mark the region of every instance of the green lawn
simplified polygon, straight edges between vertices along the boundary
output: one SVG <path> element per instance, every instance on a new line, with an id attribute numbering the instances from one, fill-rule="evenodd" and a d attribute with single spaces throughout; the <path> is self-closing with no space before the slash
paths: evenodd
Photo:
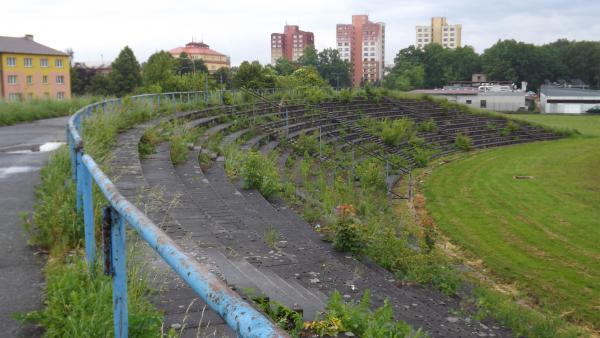
<path id="1" fill-rule="evenodd" d="M 585 136 L 546 142 L 541 142 L 477 152 L 466 157 L 435 169 L 425 183 L 424 188 L 428 209 L 441 230 L 458 244 L 474 255 L 483 259 L 487 267 L 506 282 L 516 282 L 518 288 L 532 296 L 544 307 L 550 309 L 572 321 L 600 329 L 600 116 L 559 116 L 521 115 L 522 119 L 552 126 L 578 129 Z M 515 180 L 515 175 L 533 176 L 533 179 Z"/>

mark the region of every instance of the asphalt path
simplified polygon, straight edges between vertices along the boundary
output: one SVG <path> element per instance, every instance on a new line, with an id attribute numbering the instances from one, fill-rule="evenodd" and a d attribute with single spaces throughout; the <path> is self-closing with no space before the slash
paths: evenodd
<path id="1" fill-rule="evenodd" d="M 64 142 L 67 117 L 61 117 L 12 126 L 0 127 L 0 270 L 0 337 L 35 337 L 41 334 L 40 329 L 28 325 L 22 326 L 13 318 L 13 314 L 27 312 L 41 308 L 43 299 L 42 295 L 44 283 L 43 272 L 44 257 L 34 248 L 27 245 L 27 236 L 23 228 L 22 214 L 31 211 L 34 201 L 34 188 L 40 182 L 39 171 L 59 142 Z"/>

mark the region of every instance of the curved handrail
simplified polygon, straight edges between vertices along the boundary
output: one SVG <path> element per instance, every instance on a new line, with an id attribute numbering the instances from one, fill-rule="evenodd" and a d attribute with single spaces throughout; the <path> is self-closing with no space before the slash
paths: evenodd
<path id="1" fill-rule="evenodd" d="M 88 154 L 84 154 L 84 142 L 81 132 L 82 119 L 99 110 L 104 111 L 108 105 L 122 105 L 122 98 L 106 100 L 84 106 L 69 118 L 67 129 L 67 140 L 70 148 L 73 172 L 77 190 L 77 210 L 83 212 L 85 229 L 86 259 L 91 266 L 95 260 L 96 250 L 95 245 L 94 214 L 92 196 L 92 182 L 96 183 L 110 204 L 105 210 L 105 216 L 103 220 L 103 231 L 109 232 L 103 237 L 111 237 L 106 243 L 110 248 L 105 254 L 105 268 L 113 277 L 114 336 L 118 338 L 128 337 L 127 291 L 125 255 L 125 221 L 135 229 L 138 233 L 207 304 L 212 310 L 219 314 L 232 329 L 241 337 L 289 337 L 287 333 L 250 305 L 183 249 L 143 213 L 129 201 L 123 197 L 115 185 Z M 145 94 L 131 97 L 131 101 L 146 100 L 159 101 L 163 97 L 172 98 L 185 96 L 203 94 L 206 103 L 208 92 L 177 92 L 175 93 Z"/>

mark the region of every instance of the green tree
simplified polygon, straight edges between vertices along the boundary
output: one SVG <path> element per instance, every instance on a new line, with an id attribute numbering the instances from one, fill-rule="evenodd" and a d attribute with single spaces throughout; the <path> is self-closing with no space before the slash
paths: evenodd
<path id="1" fill-rule="evenodd" d="M 304 49 L 303 54 L 298 60 L 298 63 L 303 66 L 310 66 L 317 67 L 318 61 L 318 56 L 317 51 L 314 46 L 310 45 Z"/>
<path id="2" fill-rule="evenodd" d="M 351 75 L 352 71 L 352 66 L 349 62 L 342 60 L 337 49 L 328 48 L 318 53 L 317 64 L 317 69 L 321 77 L 327 81 L 331 86 L 338 87 L 350 87 L 352 83 Z"/>
<path id="3" fill-rule="evenodd" d="M 188 54 L 184 52 L 182 52 L 176 60 L 177 62 L 177 74 L 181 75 L 191 73 L 194 71 L 194 65 L 193 61 L 189 58 Z"/>
<path id="4" fill-rule="evenodd" d="M 224 67 L 220 67 L 222 68 L 217 69 L 212 75 L 213 78 L 218 85 L 220 89 L 231 89 L 232 87 L 232 79 L 233 75 L 231 69 Z"/>
<path id="5" fill-rule="evenodd" d="M 127 46 L 125 46 L 111 66 L 112 70 L 108 77 L 110 84 L 111 92 L 120 97 L 132 93 L 142 82 L 140 71 L 140 65 L 131 49 Z"/>
<path id="6" fill-rule="evenodd" d="M 237 70 L 233 78 L 233 85 L 237 88 L 244 87 L 249 89 L 270 88 L 274 87 L 275 81 L 275 77 L 267 67 L 263 67 L 258 61 L 254 61 L 251 63 L 247 61 L 244 61 Z"/>
<path id="7" fill-rule="evenodd" d="M 111 84 L 108 76 L 100 73 L 96 73 L 90 80 L 90 85 L 86 91 L 94 95 L 107 96 L 111 94 Z"/>
<path id="8" fill-rule="evenodd" d="M 163 87 L 170 82 L 175 74 L 176 66 L 176 61 L 171 54 L 165 51 L 160 51 L 151 55 L 143 67 L 143 84 L 147 87 L 154 85 L 158 85 Z"/>
<path id="9" fill-rule="evenodd" d="M 291 75 L 285 76 L 279 76 L 277 79 L 277 87 L 282 88 L 306 88 L 313 87 L 322 88 L 328 86 L 328 83 L 318 73 L 315 68 L 311 67 L 301 67 L 294 71 Z"/>
<path id="10" fill-rule="evenodd" d="M 487 74 L 489 79 L 496 80 L 506 80 L 515 82 L 526 81 L 534 88 L 538 87 L 546 80 L 554 80 L 560 72 L 562 68 L 560 60 L 556 53 L 552 53 L 551 49 L 512 40 L 502 40 L 485 50 L 482 56 L 482 63 L 483 71 Z"/>
<path id="11" fill-rule="evenodd" d="M 193 62 L 193 69 L 195 72 L 199 72 L 208 73 L 208 67 L 207 67 L 202 59 L 194 59 Z"/>
<path id="12" fill-rule="evenodd" d="M 274 68 L 279 75 L 289 75 L 293 73 L 297 68 L 297 66 L 296 65 L 285 58 L 280 58 L 276 60 L 276 62 Z"/>

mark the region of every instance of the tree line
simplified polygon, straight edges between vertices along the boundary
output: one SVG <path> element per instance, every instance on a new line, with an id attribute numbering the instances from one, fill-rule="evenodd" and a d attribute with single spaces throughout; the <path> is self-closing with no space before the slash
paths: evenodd
<path id="1" fill-rule="evenodd" d="M 400 50 L 394 59 L 394 63 L 382 81 L 382 85 L 390 89 L 407 90 L 418 88 L 439 88 L 453 81 L 470 81 L 473 73 L 483 73 L 487 75 L 488 80 L 520 82 L 527 81 L 530 89 L 536 89 L 547 81 L 573 80 L 577 79 L 594 88 L 600 89 L 600 42 L 592 41 L 570 41 L 563 38 L 549 44 L 537 45 L 511 40 L 501 40 L 479 55 L 471 46 L 453 49 L 446 49 L 436 44 L 431 44 L 422 49 L 418 49 L 413 46 Z"/>
<path id="2" fill-rule="evenodd" d="M 341 59 L 336 49 L 325 49 L 319 52 L 312 47 L 307 48 L 303 56 L 296 62 L 291 62 L 285 59 L 278 59 L 275 65 L 262 65 L 257 61 L 250 62 L 244 61 L 239 67 L 221 68 L 210 75 L 202 59 L 191 59 L 185 52 L 176 58 L 166 51 L 153 53 L 145 63 L 140 64 L 131 49 L 126 45 L 111 65 L 111 73 L 105 74 L 96 69 L 77 65 L 71 67 L 72 92 L 76 95 L 89 94 L 107 96 L 121 96 L 137 93 L 148 93 L 190 91 L 201 91 L 207 89 L 228 89 L 245 87 L 250 89 L 267 88 L 290 88 L 312 86 L 350 87 L 351 83 L 351 65 Z"/>

